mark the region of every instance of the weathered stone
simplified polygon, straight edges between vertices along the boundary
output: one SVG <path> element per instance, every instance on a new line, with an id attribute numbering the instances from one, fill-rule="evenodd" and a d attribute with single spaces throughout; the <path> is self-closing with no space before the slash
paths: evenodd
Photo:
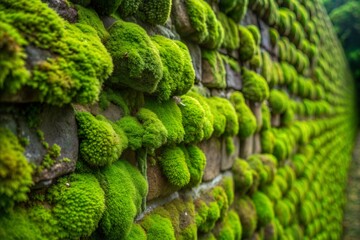
<path id="1" fill-rule="evenodd" d="M 210 89 L 211 93 L 211 96 L 223 97 L 227 97 L 225 96 L 227 95 L 225 90 L 221 89 L 212 88 L 214 89 Z"/>
<path id="2" fill-rule="evenodd" d="M 173 0 L 172 9 L 172 19 L 174 20 L 174 24 L 178 33 L 183 37 L 187 36 L 195 32 L 195 30 L 192 26 L 189 17 L 187 13 L 187 9 L 186 7 L 185 0 Z"/>
<path id="3" fill-rule="evenodd" d="M 272 127 L 279 127 L 281 123 L 281 119 L 280 114 L 271 114 L 271 123 Z"/>
<path id="4" fill-rule="evenodd" d="M 259 20 L 259 24 L 261 36 L 261 48 L 262 46 L 265 50 L 270 51 L 273 49 L 271 43 L 270 35 L 269 30 L 269 26 L 261 20 Z"/>
<path id="5" fill-rule="evenodd" d="M 241 22 L 241 25 L 256 25 L 257 27 L 258 23 L 258 20 L 256 15 L 250 10 L 248 10 L 245 15 Z"/>
<path id="6" fill-rule="evenodd" d="M 212 70 L 212 68 L 209 62 L 205 60 L 203 60 L 202 63 L 202 74 L 201 81 L 204 86 L 213 88 L 215 87 L 216 89 L 217 85 L 216 80 L 214 74 Z"/>
<path id="7" fill-rule="evenodd" d="M 221 170 L 224 171 L 231 169 L 235 160 L 239 155 L 240 151 L 240 141 L 239 137 L 236 136 L 232 138 L 235 148 L 233 152 L 230 155 L 227 151 L 226 141 L 227 140 L 223 139 L 222 144 L 222 149 L 221 166 Z"/>
<path id="8" fill-rule="evenodd" d="M 103 23 L 103 24 L 106 29 L 110 28 L 117 20 L 116 18 L 109 16 L 105 16 L 101 19 Z"/>
<path id="9" fill-rule="evenodd" d="M 209 181 L 213 179 L 220 173 L 222 152 L 221 146 L 221 142 L 216 138 L 213 137 L 208 140 L 204 141 L 199 144 L 199 146 L 205 154 L 206 156 L 206 165 L 204 170 L 203 181 Z"/>
<path id="10" fill-rule="evenodd" d="M 5 107 L 1 105 L 0 124 L 8 128 L 21 138 L 26 139 L 29 143 L 25 148 L 25 155 L 29 162 L 35 165 L 38 169 L 33 176 L 33 180 L 36 188 L 47 186 L 56 178 L 60 176 L 74 171 L 76 162 L 78 157 L 78 148 L 77 127 L 73 108 L 69 105 L 63 107 L 43 106 L 39 104 L 16 104 L 12 104 Z M 41 167 L 44 157 L 48 151 L 44 144 L 50 147 L 57 143 L 61 148 L 61 155 L 55 159 L 53 164 L 49 168 L 43 169 Z M 43 133 L 44 139 L 39 138 L 39 132 Z M 33 126 L 37 119 L 40 121 Z"/>
<path id="11" fill-rule="evenodd" d="M 261 103 L 256 103 L 250 102 L 250 108 L 254 115 L 256 119 L 257 125 L 257 129 L 260 130 L 262 126 L 262 116 Z"/>
<path id="12" fill-rule="evenodd" d="M 245 159 L 251 155 L 253 150 L 253 145 L 254 139 L 253 141 L 253 136 L 251 136 L 245 139 L 242 139 L 240 143 L 240 157 Z"/>
<path id="13" fill-rule="evenodd" d="M 192 62 L 193 67 L 195 71 L 195 78 L 196 82 L 200 82 L 202 79 L 202 59 L 201 50 L 199 46 L 190 42 L 191 41 L 185 41 L 185 43 L 187 46 L 189 50 L 191 56 Z"/>
<path id="14" fill-rule="evenodd" d="M 48 6 L 53 9 L 63 18 L 71 23 L 73 23 L 77 22 L 78 16 L 78 14 L 75 8 L 73 8 L 69 3 L 68 5 L 68 1 L 64 0 L 44 0 L 42 1 L 48 3 Z"/>
<path id="15" fill-rule="evenodd" d="M 123 109 L 112 103 L 109 103 L 108 107 L 105 109 L 101 109 L 101 107 L 97 103 L 91 106 L 90 107 L 90 111 L 93 115 L 97 115 L 100 114 L 104 116 L 108 119 L 112 121 L 116 121 L 120 119 L 124 116 L 124 112 Z"/>
<path id="16" fill-rule="evenodd" d="M 226 76 L 227 88 L 229 88 L 237 90 L 241 90 L 242 86 L 241 76 L 240 73 L 237 72 L 232 69 L 229 64 L 226 63 L 225 66 L 226 72 Z"/>
<path id="17" fill-rule="evenodd" d="M 254 140 L 253 145 L 253 154 L 256 154 L 261 153 L 261 137 L 260 133 L 255 133 L 253 139 Z"/>

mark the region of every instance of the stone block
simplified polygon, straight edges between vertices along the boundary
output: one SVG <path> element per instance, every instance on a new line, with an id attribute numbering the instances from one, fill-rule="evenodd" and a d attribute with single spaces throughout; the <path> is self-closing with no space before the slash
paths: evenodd
<path id="1" fill-rule="evenodd" d="M 224 138 L 222 141 L 222 148 L 221 167 L 221 171 L 225 171 L 231 169 L 236 158 L 239 156 L 240 152 L 240 141 L 239 137 L 236 136 L 232 138 L 235 148 L 234 150 L 235 151 L 230 154 L 228 154 L 227 150 L 226 141 Z"/>
<path id="2" fill-rule="evenodd" d="M 240 157 L 244 159 L 246 159 L 252 154 L 253 150 L 253 145 L 254 139 L 253 141 L 253 136 L 251 136 L 245 139 L 242 139 L 240 142 Z"/>
<path id="3" fill-rule="evenodd" d="M 271 123 L 272 127 L 280 127 L 281 123 L 281 118 L 280 114 L 271 114 Z"/>
<path id="4" fill-rule="evenodd" d="M 231 68 L 229 64 L 225 63 L 226 75 L 227 88 L 229 88 L 237 90 L 241 90 L 242 87 L 241 74 L 235 71 Z"/>
<path id="5" fill-rule="evenodd" d="M 257 154 L 261 153 L 261 137 L 260 133 L 255 133 L 253 139 L 254 140 L 253 145 L 253 154 Z"/>
<path id="6" fill-rule="evenodd" d="M 221 163 L 222 153 L 222 145 L 219 139 L 213 137 L 208 140 L 204 141 L 199 144 L 199 146 L 205 154 L 206 158 L 206 165 L 204 170 L 203 181 L 209 181 L 213 179 L 218 175 L 220 174 Z"/>
<path id="7" fill-rule="evenodd" d="M 189 50 L 191 56 L 192 62 L 193 67 L 195 71 L 195 78 L 196 82 L 200 82 L 202 79 L 202 59 L 201 50 L 199 46 L 189 41 L 185 41 L 185 43 L 187 46 Z"/>

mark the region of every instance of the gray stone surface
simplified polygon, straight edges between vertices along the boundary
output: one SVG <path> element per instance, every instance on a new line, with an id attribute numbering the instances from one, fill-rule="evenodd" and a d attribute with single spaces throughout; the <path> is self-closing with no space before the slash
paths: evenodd
<path id="1" fill-rule="evenodd" d="M 245 139 L 242 139 L 240 143 L 240 157 L 245 159 L 251 155 L 253 150 L 253 145 L 254 139 L 253 141 L 253 136 L 251 136 Z"/>
<path id="2" fill-rule="evenodd" d="M 75 8 L 74 8 L 65 0 L 41 0 L 44 2 L 48 3 L 48 6 L 53 9 L 63 18 L 71 23 L 73 23 L 77 22 L 78 16 L 78 14 Z"/>
<path id="3" fill-rule="evenodd" d="M 237 90 L 241 90 L 242 87 L 241 74 L 235 71 L 231 68 L 229 64 L 225 63 L 226 75 L 227 88 L 229 88 Z"/>
<path id="4" fill-rule="evenodd" d="M 258 130 L 261 129 L 262 125 L 262 116 L 261 103 L 256 103 L 250 102 L 250 108 L 254 115 L 256 119 L 257 125 L 258 127 L 257 128 Z"/>
<path id="5" fill-rule="evenodd" d="M 214 138 L 210 138 L 209 140 L 204 141 L 199 144 L 199 146 L 205 154 L 206 156 L 206 165 L 204 170 L 203 181 L 209 181 L 213 179 L 218 175 L 219 175 L 221 166 L 222 145 L 219 139 Z"/>
<path id="6" fill-rule="evenodd" d="M 97 103 L 91 106 L 90 107 L 90 112 L 94 115 L 98 115 L 100 114 L 104 116 L 108 119 L 112 121 L 116 121 L 120 119 L 125 115 L 123 109 L 112 103 L 109 103 L 108 107 L 105 109 L 101 109 L 99 105 Z"/>
<path id="7" fill-rule="evenodd" d="M 187 36 L 195 32 L 195 30 L 192 26 L 186 10 L 185 0 L 173 0 L 172 7 L 172 12 L 171 14 L 174 21 L 174 24 L 178 33 L 182 36 Z"/>
<path id="8" fill-rule="evenodd" d="M 189 50 L 191 56 L 192 62 L 193 67 L 195 71 L 195 78 L 196 82 L 200 82 L 202 79 L 202 59 L 201 50 L 199 46 L 190 42 L 191 41 L 185 41 L 185 43 L 187 46 Z"/>
<path id="9" fill-rule="evenodd" d="M 227 150 L 225 138 L 222 142 L 222 148 L 221 167 L 221 171 L 225 171 L 231 169 L 236 158 L 239 156 L 240 152 L 240 141 L 239 137 L 236 136 L 232 138 L 234 143 L 235 149 L 233 153 L 229 154 L 228 155 Z"/>
<path id="10" fill-rule="evenodd" d="M 255 133 L 253 139 L 254 143 L 253 141 L 253 154 L 256 154 L 261 153 L 261 137 L 260 133 Z"/>
<path id="11" fill-rule="evenodd" d="M 271 123 L 272 127 L 279 127 L 281 123 L 281 119 L 280 114 L 271 114 Z"/>
<path id="12" fill-rule="evenodd" d="M 261 35 L 261 47 L 262 47 L 268 51 L 272 51 L 273 47 L 272 48 L 270 37 L 269 30 L 269 26 L 261 20 L 259 20 L 259 28 Z"/>

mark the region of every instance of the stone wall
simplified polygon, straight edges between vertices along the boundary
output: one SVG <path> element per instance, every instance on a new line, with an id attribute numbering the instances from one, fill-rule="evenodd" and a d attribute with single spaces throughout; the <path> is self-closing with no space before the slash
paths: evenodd
<path id="1" fill-rule="evenodd" d="M 160 0 L 73 0 L 21 1 L 1 0 L 0 6 L 0 239 L 339 239 L 342 231 L 342 215 L 345 198 L 344 191 L 354 138 L 353 85 L 341 47 L 320 1 L 290 0 L 245 0 Z"/>

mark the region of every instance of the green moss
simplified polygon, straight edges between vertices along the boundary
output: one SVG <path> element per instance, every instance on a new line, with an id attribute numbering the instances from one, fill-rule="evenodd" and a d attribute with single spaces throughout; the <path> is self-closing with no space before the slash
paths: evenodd
<path id="1" fill-rule="evenodd" d="M 162 152 L 159 158 L 159 164 L 162 170 L 162 172 L 170 183 L 175 186 L 179 188 L 186 186 L 190 181 L 191 177 L 188 166 L 187 167 L 186 157 L 184 153 L 180 147 L 167 147 L 163 149 L 162 148 Z"/>
<path id="2" fill-rule="evenodd" d="M 134 223 L 131 228 L 129 235 L 126 235 L 128 236 L 123 239 L 127 240 L 146 240 L 147 238 L 145 230 L 138 224 Z"/>
<path id="3" fill-rule="evenodd" d="M 260 75 L 252 71 L 244 69 L 243 67 L 242 73 L 243 81 L 242 91 L 245 98 L 246 99 L 255 102 L 261 102 L 268 98 L 269 96 L 269 89 L 265 79 Z"/>
<path id="4" fill-rule="evenodd" d="M 291 214 L 287 204 L 283 201 L 278 201 L 274 207 L 275 215 L 279 220 L 279 221 L 283 226 L 287 226 L 290 222 L 291 218 Z"/>
<path id="5" fill-rule="evenodd" d="M 207 102 L 213 116 L 214 121 L 213 122 L 213 130 L 214 128 L 213 134 L 215 137 L 219 137 L 224 133 L 226 125 L 226 117 L 222 114 L 221 109 L 218 108 L 216 98 L 206 98 Z"/>
<path id="6" fill-rule="evenodd" d="M 240 60 L 244 62 L 249 60 L 254 56 L 256 49 L 256 43 L 254 37 L 251 32 L 251 31 L 246 28 L 247 27 L 239 26 L 239 34 L 241 41 L 240 40 L 239 56 Z"/>
<path id="7" fill-rule="evenodd" d="M 238 121 L 239 131 L 238 133 L 241 138 L 246 138 L 250 136 L 255 133 L 257 122 L 256 124 L 256 119 L 252 112 L 245 102 L 245 100 L 243 96 L 240 92 L 235 92 L 231 94 L 230 100 L 234 107 L 236 112 Z"/>
<path id="8" fill-rule="evenodd" d="M 266 130 L 261 132 L 261 149 L 263 153 L 273 153 L 275 141 L 275 137 L 273 132 L 270 130 Z"/>
<path id="9" fill-rule="evenodd" d="M 233 8 L 229 9 L 228 10 L 228 16 L 229 16 L 237 23 L 239 23 L 243 18 L 244 17 L 248 7 L 248 0 L 243 0 L 241 1 L 237 0 L 236 3 L 236 4 Z M 224 1 L 223 0 L 219 2 L 224 2 Z M 225 3 L 227 1 L 229 0 L 225 0 Z M 230 0 L 228 1 L 232 1 L 234 0 Z"/>
<path id="10" fill-rule="evenodd" d="M 202 0 L 201 1 L 195 0 L 186 0 L 185 3 L 187 10 L 188 16 L 191 24 L 195 32 L 190 35 L 190 38 L 194 41 L 200 44 L 204 47 L 210 49 L 216 49 L 220 47 L 223 41 L 224 37 L 224 30 L 221 24 L 217 19 L 214 13 L 209 4 Z"/>
<path id="11" fill-rule="evenodd" d="M 230 50 L 234 50 L 240 47 L 240 39 L 239 37 L 237 24 L 231 19 L 229 18 L 224 14 L 220 12 L 218 14 L 218 18 L 222 25 L 224 29 L 225 36 L 223 41 L 222 46 L 223 47 Z"/>
<path id="12" fill-rule="evenodd" d="M 281 199 L 282 197 L 282 193 L 279 186 L 275 183 L 276 184 L 270 184 L 265 186 L 261 188 L 261 191 L 267 195 L 269 199 L 273 202 L 275 202 Z"/>
<path id="13" fill-rule="evenodd" d="M 237 213 L 233 210 L 231 210 L 221 223 L 220 228 L 220 229 L 217 234 L 214 235 L 218 238 L 215 239 L 226 240 L 234 240 L 232 239 L 240 240 L 241 238 L 242 233 L 242 229 L 239 217 Z"/>
<path id="14" fill-rule="evenodd" d="M 135 15 L 138 10 L 140 5 L 141 5 L 142 1 L 143 0 L 123 0 L 119 8 L 118 9 L 119 14 L 120 12 L 121 17 L 125 18 L 130 16 Z"/>
<path id="15" fill-rule="evenodd" d="M 206 78 L 210 78 L 212 80 L 207 82 L 205 80 L 204 84 L 205 86 L 211 88 L 226 88 L 226 72 L 223 59 L 222 58 L 219 52 L 210 50 L 207 50 L 203 49 L 202 52 L 202 64 L 204 69 L 207 69 L 210 67 L 210 71 L 208 70 L 206 71 L 208 72 L 203 71 L 203 78 L 206 76 Z M 212 75 L 211 76 L 205 75 L 205 73 L 210 73 Z"/>
<path id="16" fill-rule="evenodd" d="M 182 96 L 182 105 L 180 105 L 180 109 L 182 114 L 182 121 L 185 132 L 184 143 L 194 143 L 199 142 L 204 139 L 204 122 L 205 112 L 200 104 L 195 98 L 188 96 Z"/>
<path id="17" fill-rule="evenodd" d="M 273 152 L 273 155 L 279 160 L 277 161 L 282 161 L 286 159 L 288 153 L 287 152 L 287 148 L 286 144 L 283 140 L 283 139 L 276 138 L 275 141 Z"/>
<path id="18" fill-rule="evenodd" d="M 270 93 L 269 101 L 272 112 L 279 114 L 283 113 L 287 110 L 289 101 L 289 97 L 283 92 L 279 90 L 273 89 Z"/>
<path id="19" fill-rule="evenodd" d="M 105 199 L 106 208 L 100 223 L 101 230 L 107 239 L 115 239 L 124 238 L 129 235 L 132 227 L 135 216 L 140 212 L 142 202 L 147 193 L 147 182 L 138 170 L 125 161 L 117 161 L 117 162 L 105 168 L 97 175 L 105 194 Z"/>
<path id="20" fill-rule="evenodd" d="M 127 146 L 127 139 L 125 135 L 119 135 L 109 122 L 103 119 L 99 116 L 96 118 L 87 112 L 80 112 L 76 114 L 78 126 L 78 134 L 80 141 L 80 155 L 82 159 L 92 166 L 104 166 L 110 164 L 115 161 L 118 160 L 122 152 Z"/>
<path id="21" fill-rule="evenodd" d="M 141 148 L 142 144 L 143 136 L 145 131 L 143 127 L 138 121 L 135 117 L 129 116 L 125 116 L 118 121 L 117 120 L 116 125 L 120 127 L 124 132 L 127 137 L 128 141 L 128 147 L 133 150 L 137 150 L 137 149 Z"/>
<path id="22" fill-rule="evenodd" d="M 283 125 L 287 127 L 291 126 L 294 121 L 295 121 L 295 114 L 293 110 L 289 108 L 283 113 L 285 114 L 281 115 L 281 121 L 282 125 Z"/>
<path id="23" fill-rule="evenodd" d="M 112 0 L 104 2 L 105 1 L 99 0 L 91 0 L 91 6 L 93 6 L 96 11 L 102 16 L 107 16 L 113 14 L 118 8 L 122 2 L 124 0 Z"/>
<path id="24" fill-rule="evenodd" d="M 11 208 L 15 202 L 18 202 L 27 200 L 27 194 L 30 190 L 30 186 L 32 185 L 32 174 L 33 170 L 24 155 L 24 148 L 20 144 L 17 137 L 9 130 L 0 126 L 0 150 L 1 154 L 0 159 L 0 204 L 0 208 Z"/>
<path id="25" fill-rule="evenodd" d="M 242 194 L 243 194 L 249 190 L 253 183 L 253 175 L 251 169 L 251 168 L 248 163 L 244 160 L 240 159 L 236 159 L 234 162 L 232 169 L 234 176 L 234 180 L 236 191 L 237 193 Z"/>
<path id="26" fill-rule="evenodd" d="M 279 34 L 276 29 L 272 28 L 269 31 L 270 39 L 272 46 L 276 46 L 280 38 Z"/>
<path id="27" fill-rule="evenodd" d="M 143 146 L 151 150 L 157 149 L 167 141 L 168 132 L 163 124 L 159 119 L 155 113 L 150 110 L 145 108 L 141 108 L 138 112 L 136 116 L 137 118 L 144 128 L 145 131 L 143 136 L 142 143 L 143 141 Z"/>
<path id="28" fill-rule="evenodd" d="M 85 8 L 79 5 L 76 5 L 76 9 L 78 14 L 78 22 L 82 24 L 86 24 L 94 28 L 96 31 L 99 37 L 102 41 L 106 41 L 109 37 L 110 36 L 106 29 L 105 28 L 102 21 L 94 10 L 90 8 Z"/>
<path id="29" fill-rule="evenodd" d="M 252 237 L 256 229 L 257 223 L 257 216 L 255 206 L 253 202 L 250 197 L 246 196 L 242 197 L 244 198 L 241 198 L 235 202 L 235 209 L 239 216 L 242 227 L 242 238 L 247 238 Z"/>
<path id="30" fill-rule="evenodd" d="M 148 0 L 146 1 L 142 1 L 142 2 L 139 7 L 139 12 L 138 14 L 141 19 L 151 24 L 165 24 L 170 15 L 172 5 L 172 1 L 170 0 Z"/>
<path id="31" fill-rule="evenodd" d="M 71 175 L 60 179 L 57 184 L 52 186 L 49 191 L 47 197 L 54 206 L 52 210 L 54 216 L 58 221 L 59 225 L 63 228 L 66 233 L 67 238 L 73 238 L 88 237 L 96 229 L 105 209 L 104 191 L 101 189 L 100 185 L 95 176 L 88 174 L 73 174 Z"/>
<path id="32" fill-rule="evenodd" d="M 254 195 L 252 197 L 256 210 L 256 211 L 258 218 L 258 225 L 260 226 L 264 226 L 271 222 L 274 218 L 274 214 L 273 207 L 271 202 L 266 195 L 258 191 L 259 192 L 254 193 Z"/>
<path id="33" fill-rule="evenodd" d="M 186 153 L 187 151 L 186 162 L 190 175 L 190 180 L 188 184 L 189 187 L 193 187 L 197 185 L 201 182 L 205 167 L 206 163 L 206 157 L 202 150 L 196 146 L 195 145 L 191 145 L 185 148 Z"/>
<path id="34" fill-rule="evenodd" d="M 225 139 L 225 143 L 226 153 L 228 156 L 233 154 L 235 151 L 236 146 L 235 148 L 235 146 L 233 137 L 226 137 Z"/>
<path id="35" fill-rule="evenodd" d="M 226 194 L 228 200 L 228 204 L 231 206 L 234 200 L 235 194 L 235 190 L 234 181 L 233 177 L 228 176 L 223 178 L 221 186 L 222 186 Z"/>
<path id="36" fill-rule="evenodd" d="M 159 35 L 152 37 L 152 40 L 155 44 L 159 51 L 163 67 L 163 76 L 158 85 L 156 92 L 154 93 L 160 101 L 168 100 L 171 96 L 176 95 L 182 95 L 188 92 L 194 83 L 195 77 L 195 72 L 193 67 L 191 58 L 190 54 L 186 45 L 179 41 L 169 39 Z"/>
<path id="37" fill-rule="evenodd" d="M 269 173 L 265 167 L 265 166 L 262 161 L 262 155 L 256 154 L 252 155 L 247 159 L 247 163 L 248 162 L 250 167 L 255 171 L 256 171 L 259 177 L 259 179 L 258 180 L 260 185 L 262 185 L 269 181 L 270 176 Z"/>
<path id="38" fill-rule="evenodd" d="M 261 35 L 259 30 L 257 26 L 253 25 L 248 25 L 247 28 L 251 33 L 252 34 L 256 45 L 259 46 L 261 42 Z"/>
<path id="39" fill-rule="evenodd" d="M 174 100 L 169 100 L 161 103 L 148 99 L 145 104 L 145 107 L 149 109 L 154 112 L 161 121 L 165 127 L 168 133 L 167 138 L 167 144 L 179 143 L 183 141 L 184 139 L 185 132 L 184 128 L 182 124 L 182 114 L 179 108 Z"/>
<path id="40" fill-rule="evenodd" d="M 139 91 L 150 93 L 154 92 L 159 82 L 163 76 L 163 68 L 158 50 L 147 34 L 145 30 L 136 24 L 119 20 L 112 25 L 108 30 L 110 34 L 110 38 L 105 44 L 105 45 L 112 57 L 115 66 L 114 73 L 110 79 L 111 83 L 115 85 L 124 85 Z"/>
<path id="41" fill-rule="evenodd" d="M 165 218 L 157 214 L 152 214 L 147 216 L 140 222 L 141 226 L 145 229 L 147 237 L 147 240 L 166 239 L 171 240 L 175 240 L 174 230 L 170 220 L 171 219 Z"/>

